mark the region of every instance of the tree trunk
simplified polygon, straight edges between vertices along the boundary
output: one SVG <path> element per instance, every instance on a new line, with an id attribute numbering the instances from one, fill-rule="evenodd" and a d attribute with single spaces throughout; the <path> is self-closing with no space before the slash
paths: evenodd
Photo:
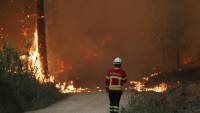
<path id="1" fill-rule="evenodd" d="M 46 36 L 45 21 L 45 13 L 44 4 L 44 0 L 37 0 L 37 21 L 38 37 L 38 44 L 40 56 L 44 73 L 46 76 L 47 78 L 48 72 L 48 67 L 47 56 L 46 41 Z"/>

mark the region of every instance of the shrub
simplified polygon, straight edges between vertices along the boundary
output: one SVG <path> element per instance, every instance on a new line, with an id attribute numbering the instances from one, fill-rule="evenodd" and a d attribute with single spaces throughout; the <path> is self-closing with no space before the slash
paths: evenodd
<path id="1" fill-rule="evenodd" d="M 42 84 L 36 80 L 33 71 L 30 71 L 26 61 L 24 61 L 20 60 L 20 53 L 13 48 L 7 43 L 3 46 L 3 48 L 0 52 L 0 104 L 0 113 L 18 113 L 39 108 L 44 107 L 60 99 L 61 99 L 62 95 L 59 92 L 55 87 L 56 86 L 52 83 L 44 83 Z"/>
<path id="2" fill-rule="evenodd" d="M 127 107 L 123 108 L 122 109 L 122 113 L 169 113 L 165 106 L 163 104 L 161 100 L 161 94 L 152 93 L 152 92 L 145 93 L 141 93 L 133 92 L 132 96 L 131 96 Z"/>
<path id="3" fill-rule="evenodd" d="M 170 89 L 167 91 L 162 93 L 148 92 L 140 92 L 142 93 L 137 92 L 133 92 L 128 103 L 128 106 L 124 108 L 122 108 L 122 113 L 199 113 L 200 109 L 200 92 L 199 94 L 200 88 L 200 84 L 198 83 L 185 83 L 176 88 Z"/>

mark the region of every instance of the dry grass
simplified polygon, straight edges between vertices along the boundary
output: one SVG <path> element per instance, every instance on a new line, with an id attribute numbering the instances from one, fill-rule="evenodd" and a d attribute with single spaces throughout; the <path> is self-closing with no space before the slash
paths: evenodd
<path id="1" fill-rule="evenodd" d="M 198 83 L 193 84 L 189 83 L 191 84 L 185 84 L 177 88 L 168 90 L 168 91 L 161 94 L 157 93 L 150 92 L 142 93 L 138 93 L 134 92 L 131 97 L 129 102 L 129 106 L 122 108 L 122 113 L 200 113 L 200 84 Z"/>

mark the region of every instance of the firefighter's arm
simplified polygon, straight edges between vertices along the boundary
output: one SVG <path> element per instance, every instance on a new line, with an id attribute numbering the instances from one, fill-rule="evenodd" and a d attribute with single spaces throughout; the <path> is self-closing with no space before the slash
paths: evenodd
<path id="1" fill-rule="evenodd" d="M 106 92 L 108 92 L 110 79 L 109 76 L 106 76 L 106 84 L 105 89 L 106 87 Z"/>
<path id="2" fill-rule="evenodd" d="M 126 72 L 124 72 L 122 80 L 123 82 L 123 84 L 127 82 L 127 76 Z"/>
<path id="3" fill-rule="evenodd" d="M 110 78 L 109 75 L 110 72 L 109 71 L 106 75 L 105 80 L 105 85 L 106 91 L 108 91 Z"/>

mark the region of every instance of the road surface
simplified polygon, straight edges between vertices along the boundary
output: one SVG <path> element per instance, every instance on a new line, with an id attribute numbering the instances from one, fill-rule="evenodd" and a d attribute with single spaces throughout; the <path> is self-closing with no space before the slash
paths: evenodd
<path id="1" fill-rule="evenodd" d="M 47 108 L 40 110 L 29 112 L 27 113 L 109 113 L 108 107 L 109 103 L 108 98 L 106 94 L 106 93 L 86 93 L 84 94 L 75 94 L 69 97 L 62 101 L 52 105 Z M 126 93 L 127 94 L 123 94 L 121 101 L 121 105 L 125 107 L 128 100 L 128 94 Z"/>

